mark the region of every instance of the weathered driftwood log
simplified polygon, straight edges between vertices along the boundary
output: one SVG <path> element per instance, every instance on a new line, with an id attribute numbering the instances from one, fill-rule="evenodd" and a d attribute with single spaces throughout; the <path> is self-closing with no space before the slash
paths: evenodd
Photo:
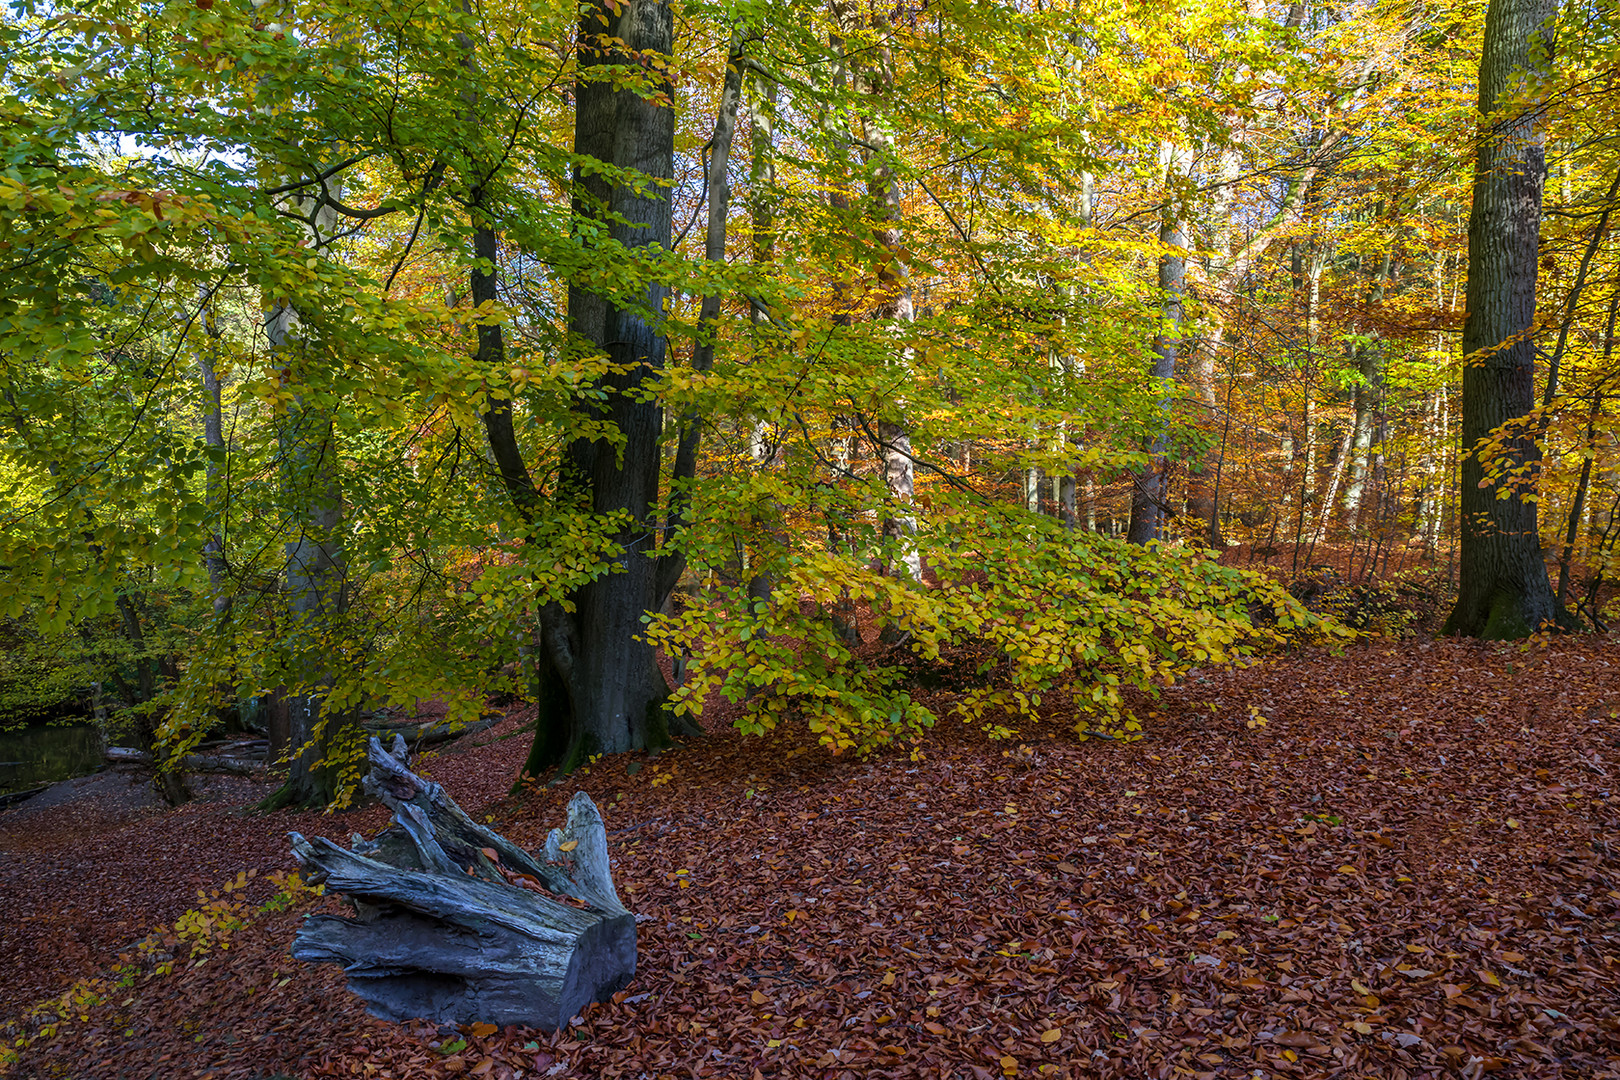
<path id="1" fill-rule="evenodd" d="M 184 770 L 192 772 L 224 773 L 247 776 L 263 771 L 268 767 L 263 759 L 200 754 L 186 754 L 182 760 L 181 766 Z M 141 764 L 150 765 L 153 761 L 152 753 L 129 748 L 109 747 L 104 754 L 107 761 L 117 764 Z"/>
<path id="2" fill-rule="evenodd" d="M 354 835 L 351 852 L 326 839 L 290 834 L 294 855 L 315 881 L 352 899 L 357 918 L 312 915 L 298 932 L 291 952 L 297 960 L 342 963 L 351 988 L 377 1016 L 396 1020 L 420 1018 L 457 1023 L 523 1024 L 553 1030 L 563 1026 L 589 1002 L 603 1000 L 630 981 L 636 968 L 635 919 L 620 903 L 611 877 L 605 828 L 595 804 L 581 791 L 569 803 L 566 826 L 552 830 L 541 852 L 534 856 L 470 819 L 438 785 L 415 775 L 405 766 L 405 740 L 396 737 L 392 753 L 373 737 L 369 751 L 371 770 L 363 785 L 394 812 L 394 823 L 372 842 Z"/>
<path id="3" fill-rule="evenodd" d="M 489 713 L 477 720 L 455 729 L 447 725 L 442 718 L 398 724 L 380 723 L 368 723 L 364 726 L 370 734 L 390 743 L 393 736 L 403 736 L 414 749 L 430 746 L 487 730 L 506 718 L 503 713 Z"/>

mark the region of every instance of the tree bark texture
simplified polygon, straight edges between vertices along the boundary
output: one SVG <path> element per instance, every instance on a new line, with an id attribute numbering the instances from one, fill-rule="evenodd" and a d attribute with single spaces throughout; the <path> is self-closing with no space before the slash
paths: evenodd
<path id="1" fill-rule="evenodd" d="M 352 989 L 375 1015 L 392 1020 L 420 1018 L 446 1023 L 522 1024 L 555 1031 L 590 1002 L 605 1000 L 634 976 L 636 960 L 635 919 L 620 903 L 611 877 L 605 828 L 595 804 L 581 791 L 569 804 L 566 827 L 552 830 L 542 850 L 531 854 L 471 820 L 437 784 L 411 773 L 404 763 L 404 740 L 396 738 L 392 753 L 372 738 L 365 788 L 393 810 L 393 824 L 371 842 L 355 836 L 349 851 L 326 839 L 290 834 L 294 855 L 315 882 L 351 898 L 356 916 L 311 915 L 298 931 L 291 954 L 300 961 L 341 963 Z"/>
<path id="2" fill-rule="evenodd" d="M 1501 445 L 1514 484 L 1533 473 L 1541 455 L 1526 417 L 1535 407 L 1533 324 L 1535 315 L 1539 236 L 1546 165 L 1534 110 L 1510 104 L 1511 113 L 1497 107 L 1515 75 L 1531 70 L 1533 45 L 1557 10 L 1556 0 L 1491 0 L 1487 16 L 1477 105 L 1486 122 L 1477 153 L 1469 231 L 1469 265 L 1463 345 L 1459 595 L 1444 631 L 1474 637 L 1501 639 L 1523 638 L 1558 616 L 1540 541 L 1535 500 L 1521 488 L 1499 499 L 1498 484 L 1487 482 L 1480 446 L 1496 430 L 1517 420 L 1518 432 Z"/>
<path id="3" fill-rule="evenodd" d="M 536 738 L 524 770 L 533 776 L 554 766 L 569 771 L 592 753 L 619 753 L 667 746 L 668 725 L 661 706 L 669 691 L 651 645 L 643 639 L 642 615 L 659 610 L 666 592 L 667 560 L 654 558 L 663 414 L 659 403 L 644 391 L 665 365 L 666 340 L 660 324 L 669 287 L 655 280 L 638 297 L 616 300 L 576 283 L 569 288 L 569 328 L 574 347 L 606 357 L 612 369 L 591 388 L 603 398 L 581 398 L 577 408 L 589 421 L 613 425 L 623 438 L 622 449 L 607 439 L 578 438 L 565 449 L 556 498 L 600 516 L 621 515 L 625 523 L 617 536 L 617 568 L 575 591 L 572 612 L 554 604 L 541 611 L 536 685 L 540 711 Z M 645 64 L 645 57 L 670 57 L 674 20 L 668 0 L 592 1 L 582 6 L 578 42 L 580 77 L 576 85 L 575 153 L 636 174 L 616 182 L 587 167 L 575 168 L 572 203 L 578 221 L 599 223 L 613 248 L 669 247 L 671 222 L 668 181 L 673 178 L 674 126 L 671 85 L 663 81 L 646 93 L 613 84 L 608 69 Z M 492 444 L 514 464 L 501 466 L 507 489 L 520 504 L 534 491 L 508 423 L 485 423 Z"/>
<path id="4" fill-rule="evenodd" d="M 1159 260 L 1158 277 L 1161 299 L 1160 327 L 1151 346 L 1155 359 L 1149 372 L 1159 399 L 1159 416 L 1155 419 L 1156 431 L 1145 446 L 1152 459 L 1133 479 L 1128 542 L 1141 545 L 1160 539 L 1168 516 L 1166 472 L 1168 463 L 1168 428 L 1174 406 L 1176 367 L 1182 337 L 1186 283 L 1187 229 L 1180 209 L 1167 205 L 1160 231 L 1160 240 L 1164 249 Z M 1164 163 L 1172 169 L 1184 156 L 1166 148 Z"/>
<path id="5" fill-rule="evenodd" d="M 290 661 L 294 684 L 280 687 L 271 737 L 271 756 L 290 755 L 288 778 L 282 788 L 260 805 L 267 809 L 287 805 L 319 806 L 329 804 L 337 794 L 342 745 L 359 732 L 353 714 L 327 714 L 324 689 L 331 679 L 325 658 L 338 653 L 331 633 L 339 627 L 347 608 L 347 571 L 342 545 L 344 502 L 333 416 L 314 404 L 304 390 L 320 362 L 321 344 L 300 332 L 300 317 L 291 297 L 271 297 L 261 324 L 273 365 L 291 397 L 278 419 L 281 482 L 294 533 L 285 545 L 286 637 L 294 653 Z M 314 252 L 325 248 L 339 227 L 340 178 L 332 175 L 304 193 L 287 195 L 279 209 L 303 222 L 306 245 Z"/>

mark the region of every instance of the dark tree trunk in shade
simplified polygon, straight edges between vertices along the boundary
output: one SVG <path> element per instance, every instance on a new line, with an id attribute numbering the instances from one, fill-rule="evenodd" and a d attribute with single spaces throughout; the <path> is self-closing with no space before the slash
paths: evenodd
<path id="1" fill-rule="evenodd" d="M 658 495 L 663 416 L 660 404 L 640 393 L 665 365 L 666 339 L 652 320 L 663 310 L 668 286 L 654 282 L 633 306 L 619 307 L 594 296 L 574 310 L 577 289 L 570 289 L 570 332 L 606 355 L 616 371 L 601 382 L 607 399 L 596 407 L 595 418 L 610 421 L 624 439 L 622 455 L 608 441 L 577 441 L 569 450 L 570 465 L 589 493 L 590 509 L 599 516 L 623 513 L 628 523 L 616 537 L 622 573 L 609 573 L 578 591 L 573 619 L 576 640 L 570 684 L 581 752 L 617 753 L 656 747 L 667 741 L 661 705 L 668 692 L 651 644 L 643 640 L 643 615 L 661 608 L 654 514 Z M 625 89 L 580 98 L 576 147 L 620 167 L 663 181 L 673 177 L 674 115 L 667 87 L 660 102 Z M 611 237 L 628 248 L 670 244 L 671 214 L 668 186 L 614 184 L 606 202 Z M 632 54 L 670 56 L 674 21 L 668 0 L 638 0 L 620 6 L 614 33 Z M 613 20 L 611 6 L 590 4 L 585 11 Z"/>
<path id="2" fill-rule="evenodd" d="M 1480 69 L 1479 106 L 1485 122 L 1477 156 L 1469 231 L 1469 266 L 1463 346 L 1460 582 L 1457 602 L 1444 631 L 1482 638 L 1522 638 L 1558 616 L 1539 539 L 1536 502 L 1523 489 L 1498 499 L 1498 483 L 1489 483 L 1477 450 L 1492 432 L 1516 420 L 1515 433 L 1502 447 L 1510 473 L 1533 478 L 1540 456 L 1527 416 L 1535 406 L 1533 322 L 1535 314 L 1539 236 L 1545 167 L 1543 147 L 1534 110 L 1513 103 L 1499 111 L 1498 102 L 1517 74 L 1530 70 L 1542 29 L 1557 12 L 1556 0 L 1490 0 Z"/>
<path id="3" fill-rule="evenodd" d="M 582 398 L 577 408 L 591 420 L 612 425 L 622 437 L 622 448 L 607 440 L 577 439 L 564 450 L 556 500 L 601 516 L 620 515 L 625 523 L 617 536 L 616 570 L 575 591 L 571 613 L 555 603 L 539 612 L 536 683 L 539 711 L 535 741 L 524 770 L 533 776 L 555 766 L 567 772 L 591 754 L 662 748 L 670 732 L 661 706 L 669 691 L 651 644 L 643 640 L 643 615 L 659 610 L 667 593 L 668 562 L 655 557 L 663 414 L 656 400 L 643 392 L 665 366 L 666 339 L 658 322 L 668 287 L 655 281 L 636 297 L 617 300 L 574 285 L 569 290 L 570 347 L 606 357 L 613 369 L 592 388 L 601 398 Z M 594 67 L 634 65 L 647 56 L 670 56 L 674 21 L 669 0 L 592 1 L 582 6 L 578 48 L 581 77 L 576 84 L 575 153 L 660 182 L 673 178 L 674 130 L 671 89 L 667 84 L 647 96 L 590 74 Z M 599 223 L 611 240 L 628 249 L 670 245 L 671 214 L 668 185 L 652 182 L 614 182 L 591 169 L 578 168 L 573 179 L 573 209 L 579 221 Z M 543 507 L 516 441 L 510 406 L 496 406 L 485 416 L 485 427 L 503 483 L 521 514 L 532 519 Z M 474 236 L 479 262 L 471 280 L 474 304 L 495 298 L 497 245 L 493 222 L 486 220 Z M 502 345 L 499 326 L 480 328 L 479 362 L 499 366 Z"/>

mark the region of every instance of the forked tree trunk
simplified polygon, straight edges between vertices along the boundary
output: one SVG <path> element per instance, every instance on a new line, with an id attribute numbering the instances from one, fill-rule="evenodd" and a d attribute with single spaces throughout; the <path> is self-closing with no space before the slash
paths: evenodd
<path id="1" fill-rule="evenodd" d="M 394 823 L 372 842 L 355 836 L 349 851 L 326 839 L 290 834 L 294 855 L 313 881 L 352 900 L 356 916 L 311 915 L 298 931 L 291 953 L 297 960 L 343 964 L 351 988 L 374 1014 L 389 1020 L 424 1019 L 456 1024 L 479 1022 L 557 1030 L 592 1001 L 602 1001 L 629 982 L 636 968 L 635 918 L 620 903 L 611 876 L 605 828 L 595 804 L 581 791 L 570 801 L 566 826 L 552 830 L 542 850 L 532 854 L 471 820 L 439 785 L 413 774 L 406 766 L 403 739 L 396 739 L 392 753 L 372 738 L 365 788 L 393 810 Z"/>
<path id="2" fill-rule="evenodd" d="M 292 510 L 292 535 L 286 544 L 287 643 L 295 652 L 289 666 L 297 683 L 279 689 L 270 732 L 272 758 L 289 755 L 289 775 L 282 788 L 259 805 L 262 809 L 329 805 L 338 793 L 341 757 L 359 731 L 353 713 L 328 711 L 325 692 L 330 683 L 330 658 L 338 654 L 334 633 L 340 626 L 347 606 L 346 564 L 342 544 L 344 504 L 333 416 L 304 392 L 322 345 L 301 335 L 298 311 L 287 297 L 274 298 L 264 317 L 263 332 L 280 380 L 292 395 L 277 419 L 283 494 Z M 288 202 L 306 221 L 306 241 L 317 252 L 329 243 L 338 223 L 332 202 L 342 197 L 338 179 L 323 181 L 317 194 L 289 196 Z"/>

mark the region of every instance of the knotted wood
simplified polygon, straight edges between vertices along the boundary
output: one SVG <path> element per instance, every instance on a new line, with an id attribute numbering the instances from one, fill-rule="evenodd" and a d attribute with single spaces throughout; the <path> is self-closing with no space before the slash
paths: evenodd
<path id="1" fill-rule="evenodd" d="M 363 787 L 393 810 L 394 823 L 372 842 L 355 835 L 349 851 L 327 839 L 290 834 L 294 855 L 314 881 L 350 898 L 356 917 L 311 916 L 297 934 L 292 952 L 299 961 L 342 963 L 351 988 L 375 1015 L 394 1020 L 421 1018 L 450 1023 L 523 1024 L 554 1031 L 592 1001 L 604 1000 L 633 977 L 636 962 L 635 919 L 620 902 L 611 877 L 604 823 L 593 801 L 581 791 L 570 801 L 565 827 L 552 830 L 541 852 L 533 855 L 469 818 L 438 784 L 413 774 L 407 767 L 404 740 L 396 737 L 392 753 L 373 737 L 368 748 L 371 768 Z"/>

